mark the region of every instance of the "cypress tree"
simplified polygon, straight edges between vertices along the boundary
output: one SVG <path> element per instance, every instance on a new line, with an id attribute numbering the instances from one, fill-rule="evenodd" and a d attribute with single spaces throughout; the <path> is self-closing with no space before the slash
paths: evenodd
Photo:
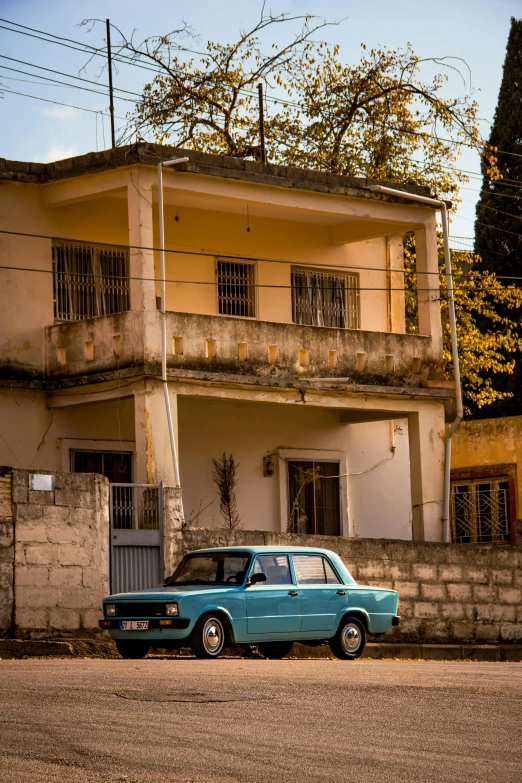
<path id="1" fill-rule="evenodd" d="M 503 178 L 492 183 L 485 171 L 481 195 L 476 208 L 475 241 L 475 253 L 482 258 L 481 267 L 499 275 L 522 276 L 522 20 L 512 19 L 497 106 L 489 140 L 491 146 L 498 148 L 498 167 Z M 517 351 L 514 374 L 495 384 L 503 390 L 511 392 L 514 396 L 510 399 L 493 404 L 482 411 L 481 415 L 490 417 L 522 413 L 522 354 Z M 498 305 L 498 312 L 520 322 L 522 315 Z M 504 284 L 513 282 L 505 279 Z"/>

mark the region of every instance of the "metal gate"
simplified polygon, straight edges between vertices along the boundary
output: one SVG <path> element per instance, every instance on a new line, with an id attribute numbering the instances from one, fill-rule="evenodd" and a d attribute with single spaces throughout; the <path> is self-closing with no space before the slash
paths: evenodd
<path id="1" fill-rule="evenodd" d="M 164 575 L 163 560 L 163 483 L 155 485 L 111 483 L 110 489 L 111 567 L 111 594 L 156 587 L 163 582 Z"/>

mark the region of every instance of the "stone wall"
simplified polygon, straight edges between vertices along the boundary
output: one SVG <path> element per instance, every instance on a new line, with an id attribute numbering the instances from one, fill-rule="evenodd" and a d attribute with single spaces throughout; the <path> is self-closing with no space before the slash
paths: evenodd
<path id="1" fill-rule="evenodd" d="M 106 478 L 93 474 L 55 473 L 55 490 L 51 492 L 29 490 L 29 471 L 13 469 L 12 482 L 15 562 L 14 631 L 17 636 L 88 635 L 97 632 L 102 598 L 109 593 L 109 485 Z"/>
<path id="2" fill-rule="evenodd" d="M 396 589 L 400 595 L 402 620 L 400 627 L 387 635 L 388 640 L 435 643 L 462 642 L 496 643 L 501 642 L 522 642 L 522 550 L 512 546 L 442 544 L 427 542 L 290 535 L 256 531 L 236 531 L 212 529 L 184 528 L 183 545 L 177 556 L 198 548 L 244 545 L 286 545 L 320 547 L 329 549 L 339 554 L 358 583 Z"/>
<path id="3" fill-rule="evenodd" d="M 12 626 L 14 563 L 13 526 L 11 494 L 11 468 L 0 468 L 0 637 L 10 633 Z"/>

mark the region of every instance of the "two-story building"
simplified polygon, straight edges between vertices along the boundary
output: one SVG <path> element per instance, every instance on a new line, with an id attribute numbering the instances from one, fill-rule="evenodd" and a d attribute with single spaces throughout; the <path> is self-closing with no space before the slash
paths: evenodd
<path id="1" fill-rule="evenodd" d="M 185 519 L 204 527 L 222 525 L 212 460 L 227 452 L 236 460 L 238 513 L 244 529 L 441 541 L 444 455 L 444 403 L 453 395 L 441 382 L 442 345 L 435 209 L 366 190 L 367 180 L 202 154 L 145 143 L 47 164 L 0 161 L 0 465 L 37 469 L 102 473 L 115 483 L 176 485 L 161 380 L 161 335 L 157 160 L 188 156 L 189 162 L 164 170 L 168 392 L 174 425 Z M 415 234 L 418 268 L 418 334 L 406 333 L 402 238 L 408 231 Z M 405 191 L 426 194 L 425 188 L 398 184 Z"/>

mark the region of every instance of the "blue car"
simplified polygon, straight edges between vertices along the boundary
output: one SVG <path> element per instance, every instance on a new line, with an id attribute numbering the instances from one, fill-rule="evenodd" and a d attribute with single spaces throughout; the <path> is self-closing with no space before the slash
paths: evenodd
<path id="1" fill-rule="evenodd" d="M 266 658 L 279 659 L 291 652 L 294 641 L 314 646 L 328 643 L 335 657 L 348 660 L 358 658 L 364 650 L 367 633 L 383 634 L 400 622 L 398 593 L 388 589 L 357 585 L 340 558 L 329 550 L 295 547 L 260 546 L 199 550 L 186 555 L 163 587 L 109 596 L 103 602 L 103 618 L 98 624 L 115 639 L 118 651 L 125 658 L 143 658 L 152 646 L 173 649 L 189 646 L 198 658 L 217 658 L 227 645 L 255 645 Z"/>

